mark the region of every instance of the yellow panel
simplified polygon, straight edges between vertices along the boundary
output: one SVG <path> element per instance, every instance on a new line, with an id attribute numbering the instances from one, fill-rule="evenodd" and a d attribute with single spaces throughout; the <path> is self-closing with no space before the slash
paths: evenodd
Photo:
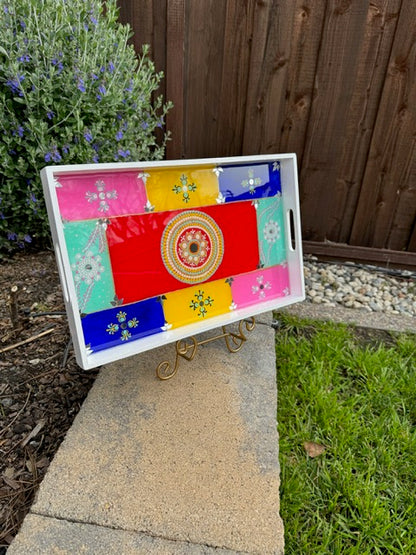
<path id="1" fill-rule="evenodd" d="M 182 167 L 163 169 L 148 170 L 145 176 L 147 196 L 150 204 L 157 211 L 174 210 L 216 204 L 219 193 L 219 185 L 214 165 L 211 167 Z"/>
<path id="2" fill-rule="evenodd" d="M 232 310 L 232 298 L 230 285 L 224 280 L 218 280 L 212 282 L 204 283 L 197 286 L 179 290 L 165 295 L 166 299 L 163 302 L 163 307 L 165 318 L 168 324 L 175 328 L 188 324 L 202 321 L 214 316 L 226 313 Z"/>

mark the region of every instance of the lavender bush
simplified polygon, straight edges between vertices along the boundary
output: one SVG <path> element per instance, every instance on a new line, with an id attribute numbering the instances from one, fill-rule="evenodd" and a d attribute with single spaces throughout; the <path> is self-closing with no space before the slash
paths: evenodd
<path id="1" fill-rule="evenodd" d="M 31 244 L 44 247 L 50 237 L 39 174 L 41 168 L 49 164 L 63 164 L 158 159 L 163 156 L 167 135 L 162 133 L 161 145 L 156 142 L 156 129 L 163 128 L 166 114 L 171 105 L 159 97 L 151 101 L 163 75 L 156 73 L 145 46 L 141 57 L 137 57 L 132 46 L 127 44 L 131 32 L 129 27 L 118 22 L 118 9 L 114 0 L 0 0 L 0 202 L 0 251 L 11 250 Z"/>

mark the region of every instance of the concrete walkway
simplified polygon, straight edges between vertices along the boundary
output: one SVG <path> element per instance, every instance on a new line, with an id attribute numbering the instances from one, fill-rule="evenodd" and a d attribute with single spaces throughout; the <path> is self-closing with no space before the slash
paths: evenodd
<path id="1" fill-rule="evenodd" d="M 170 345 L 103 368 L 51 465 L 41 486 L 35 503 L 7 554 L 128 554 L 133 553 L 182 554 L 236 553 L 283 554 L 283 527 L 279 512 L 279 484 L 278 439 L 276 428 L 276 382 L 274 335 L 269 314 L 258 319 L 257 326 L 240 352 L 231 355 L 221 340 L 203 346 L 192 362 L 182 361 L 178 374 L 171 381 L 161 382 L 155 376 L 155 367 L 160 360 L 172 359 L 174 347 Z"/>

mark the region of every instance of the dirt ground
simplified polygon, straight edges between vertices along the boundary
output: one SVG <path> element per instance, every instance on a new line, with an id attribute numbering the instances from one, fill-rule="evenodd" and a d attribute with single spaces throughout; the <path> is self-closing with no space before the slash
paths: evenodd
<path id="1" fill-rule="evenodd" d="M 69 332 L 54 255 L 49 251 L 35 254 L 19 254 L 10 259 L 0 259 L 0 553 L 4 552 L 16 533 L 33 500 L 37 489 L 51 461 L 94 381 L 97 371 L 82 371 L 76 363 L 71 346 Z"/>

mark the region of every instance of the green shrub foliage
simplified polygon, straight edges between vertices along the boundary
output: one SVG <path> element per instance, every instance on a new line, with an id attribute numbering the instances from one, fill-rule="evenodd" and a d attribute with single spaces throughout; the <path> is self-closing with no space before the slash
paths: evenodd
<path id="1" fill-rule="evenodd" d="M 10 251 L 30 245 L 45 246 L 49 240 L 49 231 L 39 172 L 45 165 L 160 159 L 163 155 L 167 135 L 156 131 L 164 128 L 165 116 L 171 105 L 155 95 L 163 74 L 156 73 L 145 46 L 140 57 L 128 43 L 131 32 L 129 26 L 118 23 L 117 0 L 0 0 L 1 41 L 0 52 L 0 251 Z M 156 134 L 161 138 L 158 144 Z"/>

